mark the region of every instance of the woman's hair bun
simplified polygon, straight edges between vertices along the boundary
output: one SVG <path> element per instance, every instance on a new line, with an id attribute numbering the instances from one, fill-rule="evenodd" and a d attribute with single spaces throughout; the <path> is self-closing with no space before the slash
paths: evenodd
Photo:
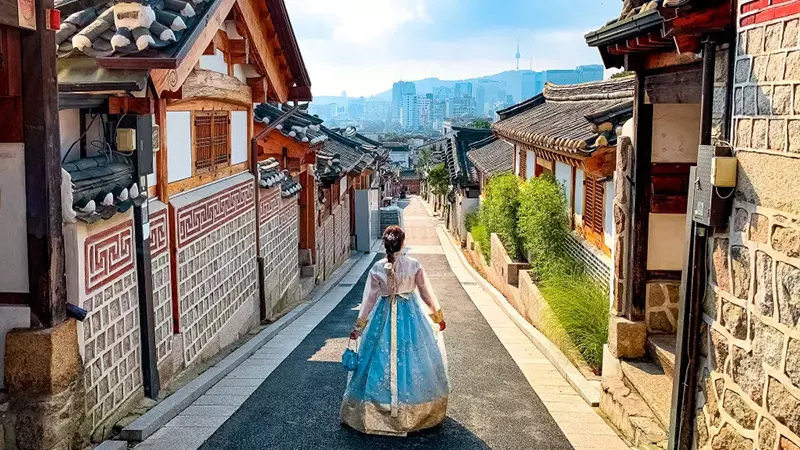
<path id="1" fill-rule="evenodd" d="M 405 233 L 399 226 L 395 225 L 386 228 L 383 235 L 383 242 L 389 262 L 394 262 L 395 254 L 401 251 L 405 238 Z"/>

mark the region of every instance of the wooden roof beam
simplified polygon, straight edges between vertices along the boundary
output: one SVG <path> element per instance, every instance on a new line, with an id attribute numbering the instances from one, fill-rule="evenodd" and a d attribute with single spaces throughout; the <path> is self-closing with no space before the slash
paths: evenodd
<path id="1" fill-rule="evenodd" d="M 265 69 L 270 85 L 274 86 L 279 102 L 286 102 L 289 98 L 289 80 L 281 73 L 280 64 L 275 55 L 275 50 L 268 42 L 264 25 L 260 19 L 261 13 L 255 4 L 255 0 L 235 0 L 241 18 L 245 24 L 247 35 L 242 35 L 249 39 L 257 57 Z"/>
<path id="2" fill-rule="evenodd" d="M 154 86 L 159 96 L 166 91 L 177 91 L 182 85 L 211 43 L 237 0 L 220 0 L 220 3 L 209 17 L 205 26 L 197 37 L 191 48 L 179 62 L 176 68 L 172 69 L 155 69 L 151 71 L 151 77 Z"/>

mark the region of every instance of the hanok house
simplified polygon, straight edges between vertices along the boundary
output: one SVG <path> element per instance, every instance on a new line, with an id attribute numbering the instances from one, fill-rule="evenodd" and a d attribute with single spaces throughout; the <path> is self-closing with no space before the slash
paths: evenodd
<path id="1" fill-rule="evenodd" d="M 791 182 L 800 168 L 794 151 L 793 120 L 796 110 L 789 99 L 800 76 L 797 30 L 800 10 L 798 1 L 663 1 L 624 11 L 622 17 L 587 35 L 587 43 L 598 48 L 607 67 L 623 67 L 636 73 L 634 138 L 620 141 L 616 179 L 628 179 L 617 193 L 619 235 L 617 239 L 608 356 L 604 362 L 603 406 L 613 421 L 644 444 L 661 438 L 673 448 L 797 448 L 800 444 L 800 379 L 796 376 L 798 317 L 798 260 L 789 236 L 795 236 L 800 202 Z M 620 405 L 651 406 L 634 414 Z M 642 437 L 641 428 L 666 431 Z M 630 361 L 647 355 L 652 362 Z"/>
<path id="2" fill-rule="evenodd" d="M 613 203 L 615 187 L 613 176 L 618 129 L 631 119 L 634 82 L 630 76 L 606 81 L 569 85 L 546 84 L 543 93 L 521 103 L 497 112 L 501 119 L 491 127 L 499 137 L 513 146 L 512 154 L 513 172 L 524 180 L 548 174 L 554 177 L 564 188 L 574 233 L 568 241 L 567 251 L 576 259 L 583 262 L 592 276 L 605 287 L 609 285 L 611 266 L 611 248 L 613 244 Z"/>
<path id="3" fill-rule="evenodd" d="M 213 355 L 267 317 L 259 287 L 257 257 L 263 256 L 258 225 L 260 191 L 255 184 L 260 174 L 251 150 L 253 103 L 273 99 L 283 102 L 311 100 L 310 85 L 282 0 L 211 0 L 187 3 L 180 1 L 150 3 L 126 2 L 93 5 L 68 3 L 59 6 L 64 19 L 57 33 L 47 32 L 43 17 L 36 34 L 59 60 L 44 76 L 54 77 L 51 103 L 29 98 L 36 113 L 22 115 L 44 135 L 13 137 L 33 153 L 22 159 L 21 149 L 2 159 L 4 168 L 22 176 L 3 178 L 4 204 L 17 204 L 18 214 L 1 216 L 5 235 L 12 242 L 28 242 L 28 253 L 21 247 L 3 246 L 2 257 L 26 262 L 8 273 L 0 302 L 15 301 L 14 314 L 2 314 L 3 333 L 14 326 L 6 341 L 5 377 L 12 402 L 11 414 L 31 419 L 15 421 L 18 448 L 62 448 L 80 446 L 90 433 L 101 434 L 144 395 L 155 397 L 174 374 Z M 296 214 L 297 186 L 284 179 L 279 181 L 283 217 Z M 12 73 L 23 87 L 21 101 L 25 105 L 26 89 L 42 89 L 35 77 L 29 82 Z M 35 409 L 39 404 L 49 404 L 47 411 L 73 410 L 68 419 Z M 62 380 L 41 389 L 30 381 L 51 378 Z M 39 55 L 39 62 L 22 60 L 34 70 L 49 58 Z M 296 261 L 280 268 L 290 274 L 299 270 Z M 289 235 L 288 254 L 297 254 Z M 31 359 L 53 361 L 47 368 Z M 37 170 L 37 161 L 46 161 L 47 169 Z M 2 66 L 19 72 L 19 63 Z M 270 209 L 261 218 L 280 213 Z M 281 232 L 297 234 L 289 226 Z"/>
<path id="4" fill-rule="evenodd" d="M 474 166 L 476 170 L 480 190 L 482 193 L 491 176 L 500 175 L 513 172 L 514 166 L 514 145 L 493 135 L 485 139 L 471 144 L 467 156 Z"/>
<path id="5" fill-rule="evenodd" d="M 405 192 L 407 194 L 411 194 L 415 195 L 420 193 L 420 175 L 417 169 L 406 169 L 401 171 L 400 176 L 400 186 L 401 192 Z"/>
<path id="6" fill-rule="evenodd" d="M 491 130 L 460 127 L 452 127 L 452 131 L 448 134 L 448 138 L 443 148 L 444 153 L 443 160 L 449 174 L 452 188 L 446 199 L 448 206 L 446 217 L 448 228 L 458 236 L 465 244 L 467 233 L 465 226 L 465 216 L 478 211 L 480 191 L 475 169 L 471 162 L 467 157 L 467 153 L 470 149 L 470 144 L 480 141 L 491 135 Z"/>
<path id="7" fill-rule="evenodd" d="M 260 187 L 266 190 L 261 197 L 261 236 L 268 236 L 259 242 L 262 252 L 259 269 L 262 274 L 264 301 L 271 316 L 293 306 L 314 288 L 313 251 L 315 247 L 315 179 L 313 165 L 316 153 L 328 138 L 320 129 L 321 120 L 306 116 L 297 106 L 261 103 L 254 110 L 255 130 L 253 139 L 261 172 Z M 299 209 L 292 195 L 286 196 L 273 187 L 290 181 L 299 191 Z M 296 271 L 287 268 L 301 266 L 301 278 Z M 297 254 L 286 250 L 297 247 L 301 250 Z M 279 214 L 269 214 L 272 210 L 282 212 Z M 287 233 L 295 229 L 298 233 Z"/>

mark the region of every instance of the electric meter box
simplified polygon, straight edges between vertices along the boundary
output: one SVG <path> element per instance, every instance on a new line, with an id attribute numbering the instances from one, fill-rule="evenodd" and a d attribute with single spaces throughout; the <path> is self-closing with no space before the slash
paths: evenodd
<path id="1" fill-rule="evenodd" d="M 699 145 L 698 152 L 696 179 L 692 180 L 694 192 L 693 217 L 694 221 L 703 225 L 714 227 L 724 227 L 728 223 L 732 205 L 732 190 L 735 186 L 736 182 L 735 168 L 736 158 L 732 157 L 731 148 L 711 145 Z M 733 164 L 733 173 L 731 182 L 731 164 Z M 711 183 L 718 183 L 724 184 L 717 186 Z M 733 184 L 733 186 L 725 186 L 725 184 Z"/>

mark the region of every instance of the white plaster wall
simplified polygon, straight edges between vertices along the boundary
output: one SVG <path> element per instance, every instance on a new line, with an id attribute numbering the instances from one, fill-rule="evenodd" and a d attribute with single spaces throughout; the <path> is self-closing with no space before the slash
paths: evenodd
<path id="1" fill-rule="evenodd" d="M 525 151 L 526 159 L 526 180 L 534 177 L 535 172 L 536 160 L 536 156 L 534 152 L 530 151 Z"/>
<path id="2" fill-rule="evenodd" d="M 5 264 L 0 273 L 0 291 L 23 293 L 29 292 L 27 254 L 27 236 L 24 149 L 24 144 L 18 143 L 0 144 L 0 237 L 0 261 L 15 263 Z"/>
<path id="3" fill-rule="evenodd" d="M 580 169 L 576 169 L 575 178 L 576 176 L 575 185 L 576 189 L 575 196 L 575 223 L 576 227 L 581 226 L 582 224 L 582 215 L 584 207 L 584 172 Z"/>
<path id="4" fill-rule="evenodd" d="M 519 150 L 516 144 L 514 144 L 514 174 L 519 174 L 520 172 L 520 165 Z"/>
<path id="5" fill-rule="evenodd" d="M 225 61 L 223 52 L 217 49 L 214 55 L 205 55 L 201 56 L 199 65 L 201 69 L 213 71 L 225 74 L 228 74 L 228 67 Z"/>
<path id="6" fill-rule="evenodd" d="M 242 36 L 238 32 L 236 28 L 236 23 L 232 20 L 228 20 L 224 22 L 223 29 L 227 35 L 229 39 L 242 39 Z"/>
<path id="7" fill-rule="evenodd" d="M 682 270 L 686 214 L 650 214 L 649 221 L 648 257 L 647 270 Z"/>
<path id="8" fill-rule="evenodd" d="M 157 158 L 155 154 L 154 153 L 153 160 L 153 172 L 152 174 L 148 174 L 147 178 L 148 186 L 155 186 L 157 182 L 157 179 L 156 174 L 158 169 L 157 168 Z"/>
<path id="9" fill-rule="evenodd" d="M 653 126 L 652 163 L 696 162 L 699 142 L 700 106 L 696 104 L 654 104 L 654 111 Z"/>
<path id="10" fill-rule="evenodd" d="M 59 123 L 61 147 L 61 158 L 64 159 L 66 152 L 72 144 L 75 143 L 69 156 L 67 157 L 66 161 L 71 161 L 79 158 L 80 154 L 80 143 L 76 143 L 80 137 L 80 114 L 78 109 L 59 110 Z"/>
<path id="11" fill-rule="evenodd" d="M 614 231 L 613 205 L 615 194 L 615 185 L 613 181 L 604 183 L 604 240 L 606 246 L 610 248 L 614 248 L 613 229 Z"/>
<path id="12" fill-rule="evenodd" d="M 178 181 L 192 176 L 192 154 L 191 123 L 191 113 L 187 111 L 173 111 L 167 113 L 167 143 L 168 153 L 167 157 L 168 161 L 168 182 Z"/>
<path id="13" fill-rule="evenodd" d="M 80 128 L 80 109 L 71 109 L 59 111 L 59 119 L 61 156 L 63 160 L 68 149 L 74 144 L 68 156 L 65 160 L 67 162 L 73 161 L 80 158 L 80 144 L 78 141 L 81 135 Z M 88 129 L 85 135 L 87 151 L 87 156 L 94 156 L 98 154 L 102 146 L 102 119 L 106 116 L 97 116 L 92 122 L 92 117 L 87 114 L 86 123 Z"/>
<path id="14" fill-rule="evenodd" d="M 4 355 L 6 335 L 10 331 L 15 328 L 27 328 L 31 326 L 30 319 L 30 307 L 24 306 L 0 305 L 0 373 L 4 373 Z M 4 388 L 3 377 L 0 377 L 0 389 Z"/>
<path id="15" fill-rule="evenodd" d="M 339 185 L 340 192 L 339 196 L 343 196 L 347 194 L 348 180 L 348 176 L 346 175 L 340 179 L 340 187 Z"/>
<path id="16" fill-rule="evenodd" d="M 248 158 L 248 126 L 247 122 L 248 116 L 248 111 L 232 111 L 231 116 L 231 163 L 236 164 L 246 162 Z"/>
<path id="17" fill-rule="evenodd" d="M 567 202 L 567 206 L 568 210 L 571 210 L 571 200 L 572 182 L 571 184 L 572 172 L 571 167 L 566 164 L 559 162 L 555 162 L 555 177 L 560 184 L 561 184 L 566 196 Z"/>
<path id="18" fill-rule="evenodd" d="M 233 67 L 233 76 L 244 83 L 246 83 L 246 77 L 245 73 L 244 68 L 242 65 L 238 64 L 234 64 Z"/>

